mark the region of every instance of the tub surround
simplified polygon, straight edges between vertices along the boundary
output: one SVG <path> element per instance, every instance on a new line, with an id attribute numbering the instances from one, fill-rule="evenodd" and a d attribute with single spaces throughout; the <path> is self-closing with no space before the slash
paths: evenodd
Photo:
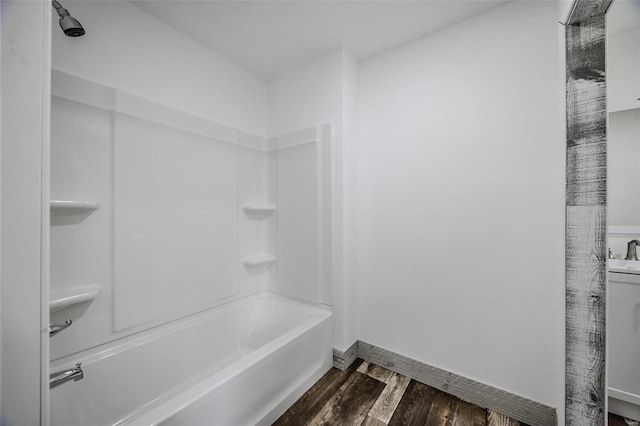
<path id="1" fill-rule="evenodd" d="M 258 222 L 248 218 L 239 206 L 243 204 L 274 204 L 275 169 L 272 164 L 270 140 L 136 96 L 128 92 L 55 70 L 52 75 L 52 146 L 51 271 L 52 323 L 73 319 L 73 327 L 51 340 L 52 360 L 121 338 L 229 301 L 275 286 L 275 267 L 246 271 L 241 258 L 276 252 L 276 215 Z M 101 291 L 60 309 L 60 297 L 89 285 L 99 286 Z M 187 162 L 191 164 L 186 173 L 180 168 Z"/>
<path id="2" fill-rule="evenodd" d="M 54 69 L 52 77 L 53 113 L 51 230 L 52 240 L 52 322 L 73 319 L 74 327 L 51 341 L 53 360 L 172 321 L 263 290 L 273 290 L 315 303 L 329 303 L 331 231 L 330 149 L 332 125 L 317 126 L 271 138 L 261 137 L 110 87 Z M 67 298 L 67 293 L 90 286 L 101 289 L 87 297 Z M 188 173 L 181 172 L 182 164 L 190 164 Z M 61 303 L 61 298 L 78 303 Z"/>
<path id="3" fill-rule="evenodd" d="M 331 265 L 331 124 L 316 126 L 272 138 L 260 137 L 111 87 L 54 70 L 52 97 L 52 225 L 51 234 L 52 286 L 51 318 L 56 324 L 72 318 L 73 326 L 51 339 L 51 371 L 58 371 L 81 362 L 85 379 L 51 390 L 51 424 L 56 425 L 81 424 L 209 424 L 213 419 L 224 424 L 270 424 L 330 368 L 333 337 L 331 306 L 320 307 L 330 289 Z M 131 380 L 138 385 L 125 392 Z"/>
<path id="4" fill-rule="evenodd" d="M 1 1 L 0 50 L 0 94 L 2 107 L 0 133 L 1 154 L 0 159 L 0 246 L 0 294 L 0 415 L 2 424 L 47 424 L 46 411 L 48 404 L 48 390 L 43 385 L 48 378 L 46 368 L 49 356 L 47 328 L 48 316 L 44 309 L 49 301 L 48 229 L 49 217 L 47 209 L 49 184 L 48 180 L 50 120 L 49 114 L 51 53 L 49 40 L 52 30 L 52 8 L 49 2 L 23 2 Z"/>

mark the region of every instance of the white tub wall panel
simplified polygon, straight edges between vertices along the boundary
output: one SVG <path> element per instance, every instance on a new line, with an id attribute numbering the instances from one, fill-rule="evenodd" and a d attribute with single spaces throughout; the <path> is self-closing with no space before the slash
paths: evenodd
<path id="1" fill-rule="evenodd" d="M 63 199 L 70 197 L 87 196 L 97 198 L 96 192 L 100 190 L 100 195 L 109 195 L 109 185 L 112 130 L 113 122 L 112 113 L 106 110 L 54 96 L 52 100 L 52 130 L 53 134 L 52 147 L 52 178 L 51 189 L 52 199 Z"/>
<path id="2" fill-rule="evenodd" d="M 237 294 L 237 166 L 238 146 L 167 127 L 117 113 L 115 120 L 114 162 L 114 329 L 120 330 L 155 320 L 176 318 L 207 307 Z"/>
<path id="3" fill-rule="evenodd" d="M 53 199 L 65 199 L 69 197 L 92 197 L 100 201 L 100 208 L 93 212 L 52 218 L 50 231 L 51 281 L 50 287 L 52 291 L 94 283 L 101 284 L 101 292 L 93 302 L 57 312 L 51 315 L 52 322 L 63 322 L 70 317 L 74 322 L 73 326 L 50 340 L 51 355 L 53 359 L 102 343 L 111 336 L 112 256 L 112 198 L 111 173 L 113 125 L 112 112 L 57 97 L 52 97 L 51 154 L 51 193 Z"/>
<path id="4" fill-rule="evenodd" d="M 275 242 L 275 234 L 276 220 L 275 215 L 269 219 L 257 221 L 248 220 L 242 211 L 239 220 L 240 228 L 239 232 L 240 258 L 238 261 L 239 275 L 239 294 L 251 294 L 263 290 L 276 290 L 277 260 L 274 262 L 253 266 L 249 265 L 245 265 L 244 260 L 250 257 L 258 255 L 275 255 L 276 251 Z"/>
<path id="5" fill-rule="evenodd" d="M 48 317 L 43 307 L 49 288 L 48 251 L 42 247 L 48 245 L 48 218 L 43 208 L 49 188 L 49 176 L 50 105 L 48 100 L 51 38 L 51 6 L 39 2 L 1 1 L 0 6 L 0 60 L 1 64 L 0 97 L 2 112 L 0 131 L 1 151 L 1 251 L 0 288 L 1 296 L 0 411 L 3 424 L 47 424 L 46 413 L 48 409 L 48 394 L 44 385 L 47 378 L 48 338 L 44 332 Z"/>
<path id="6" fill-rule="evenodd" d="M 325 124 L 318 127 L 318 134 L 320 142 L 320 153 L 321 161 L 319 186 L 320 184 L 322 212 L 320 223 L 321 246 L 320 265 L 322 278 L 320 303 L 333 306 L 333 301 L 334 245 L 335 241 L 334 237 L 333 214 L 336 201 L 334 194 L 332 169 L 333 165 L 334 146 L 332 142 L 334 140 L 334 130 L 332 124 Z"/>
<path id="7" fill-rule="evenodd" d="M 319 299 L 314 301 L 323 304 L 332 305 L 333 295 L 331 283 L 332 279 L 334 250 L 333 242 L 333 207 L 336 201 L 333 196 L 333 178 L 332 174 L 334 149 L 332 142 L 334 136 L 332 124 L 324 124 L 276 137 L 276 155 L 280 150 L 300 146 L 311 143 L 318 144 L 316 148 L 316 165 L 317 210 L 319 216 L 317 220 L 318 235 L 317 244 L 317 258 L 319 279 L 318 283 Z M 309 177 L 311 178 L 312 171 L 308 169 Z"/>
<path id="8" fill-rule="evenodd" d="M 239 151 L 238 166 L 238 195 L 239 202 L 238 217 L 238 245 L 239 290 L 240 294 L 248 294 L 262 290 L 275 290 L 275 284 L 277 263 L 258 267 L 246 267 L 241 261 L 246 257 L 255 255 L 276 253 L 276 241 L 277 211 L 265 219 L 257 219 L 249 217 L 241 208 L 246 205 L 257 206 L 276 205 L 275 154 L 250 148 L 241 147 Z"/>
<path id="9" fill-rule="evenodd" d="M 106 110 L 117 112 L 210 138 L 223 140 L 261 151 L 266 151 L 272 149 L 271 140 L 260 136 L 242 131 L 238 129 L 201 116 L 178 109 L 174 106 L 163 104 L 135 95 L 124 90 L 107 86 L 54 68 L 51 73 L 52 85 L 51 95 Z"/>
<path id="10" fill-rule="evenodd" d="M 316 126 L 309 127 L 289 133 L 281 135 L 275 138 L 276 149 L 280 149 L 304 144 L 315 141 L 319 141 L 321 137 L 320 131 L 321 131 L 320 127 Z"/>
<path id="11" fill-rule="evenodd" d="M 302 144 L 287 146 L 277 150 L 278 226 L 277 246 L 278 268 L 278 290 L 290 296 L 317 303 L 321 302 L 322 291 L 321 256 L 321 195 L 319 191 L 321 166 L 319 157 L 321 153 L 319 140 Z"/>
<path id="12" fill-rule="evenodd" d="M 55 197 L 87 197 L 96 199 L 102 204 L 96 212 L 53 218 L 52 237 L 54 290 L 86 284 L 88 280 L 100 284 L 102 288 L 97 300 L 54 313 L 51 319 L 59 323 L 71 317 L 75 324 L 52 340 L 52 360 L 165 322 L 167 317 L 121 331 L 113 330 L 113 207 L 113 114 L 110 110 L 119 110 L 149 119 L 151 127 L 166 121 L 177 127 L 173 132 L 186 133 L 188 137 L 205 136 L 211 140 L 221 137 L 232 138 L 227 142 L 239 145 L 239 149 L 263 160 L 237 171 L 239 179 L 249 172 L 247 179 L 260 183 L 252 191 L 249 199 L 258 200 L 265 196 L 272 201 L 275 197 L 275 154 L 261 151 L 275 146 L 275 141 L 242 132 L 153 102 L 133 96 L 123 96 L 123 92 L 55 70 L 52 75 L 53 105 L 54 156 L 52 177 Z M 237 296 L 275 286 L 276 264 L 268 268 L 267 273 L 253 270 L 248 279 L 256 281 L 249 285 L 239 276 Z M 253 231 L 253 247 L 267 247 L 268 253 L 275 253 L 275 217 L 267 226 Z M 246 273 L 239 260 L 235 260 L 240 274 Z M 247 191 L 238 189 L 238 204 Z M 251 169 L 260 170 L 258 178 L 252 177 Z M 236 206 L 238 213 L 236 220 L 242 218 L 240 207 Z M 238 168 L 244 163 L 238 158 Z M 125 102 L 129 97 L 135 101 Z"/>
<path id="13" fill-rule="evenodd" d="M 52 96 L 58 97 L 90 106 L 111 111 L 115 111 L 117 102 L 115 89 L 89 80 L 78 77 L 75 73 L 71 74 L 54 68 L 51 71 L 51 83 L 52 81 L 51 92 Z"/>
<path id="14" fill-rule="evenodd" d="M 278 247 L 278 289 L 286 294 L 315 303 L 332 304 L 332 289 L 331 285 L 333 253 L 332 241 L 333 233 L 332 207 L 333 203 L 332 190 L 332 124 L 324 124 L 275 137 L 275 155 L 277 166 L 278 231 L 276 240 Z"/>

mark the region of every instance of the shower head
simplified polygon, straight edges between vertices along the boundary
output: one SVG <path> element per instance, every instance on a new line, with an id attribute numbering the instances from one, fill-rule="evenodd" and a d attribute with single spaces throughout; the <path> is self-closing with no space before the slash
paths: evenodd
<path id="1" fill-rule="evenodd" d="M 60 26 L 65 34 L 71 37 L 76 37 L 81 36 L 85 34 L 85 30 L 77 19 L 73 18 L 65 8 L 63 8 L 59 2 L 55 0 L 52 0 L 52 4 L 59 16 L 60 17 L 59 22 Z"/>

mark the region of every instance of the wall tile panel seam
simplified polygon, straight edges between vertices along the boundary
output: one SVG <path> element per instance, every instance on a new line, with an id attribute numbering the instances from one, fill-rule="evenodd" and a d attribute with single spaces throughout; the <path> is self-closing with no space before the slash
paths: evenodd
<path id="1" fill-rule="evenodd" d="M 118 89 L 109 87 L 56 70 L 52 71 L 52 95 L 61 98 L 81 103 L 98 108 L 134 117 L 213 139 L 264 152 L 272 152 L 309 143 L 322 142 L 320 135 L 320 126 L 314 126 L 271 138 L 265 138 L 183 111 L 132 94 Z"/>
<path id="2" fill-rule="evenodd" d="M 57 70 L 52 70 L 52 96 L 58 97 L 113 112 L 131 116 L 220 141 L 229 143 L 260 151 L 269 151 L 269 139 L 252 134 L 214 121 L 203 117 L 146 99 L 119 89 L 110 87 L 74 76 Z"/>

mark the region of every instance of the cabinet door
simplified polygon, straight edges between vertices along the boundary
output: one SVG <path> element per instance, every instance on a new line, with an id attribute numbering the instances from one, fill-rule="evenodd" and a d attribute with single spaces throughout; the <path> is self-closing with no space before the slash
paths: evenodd
<path id="1" fill-rule="evenodd" d="M 609 366 L 608 376 L 609 388 L 609 396 L 625 400 L 627 402 L 640 405 L 640 349 L 640 275 L 615 273 L 610 273 L 608 285 L 608 305 L 609 317 L 608 322 Z"/>

